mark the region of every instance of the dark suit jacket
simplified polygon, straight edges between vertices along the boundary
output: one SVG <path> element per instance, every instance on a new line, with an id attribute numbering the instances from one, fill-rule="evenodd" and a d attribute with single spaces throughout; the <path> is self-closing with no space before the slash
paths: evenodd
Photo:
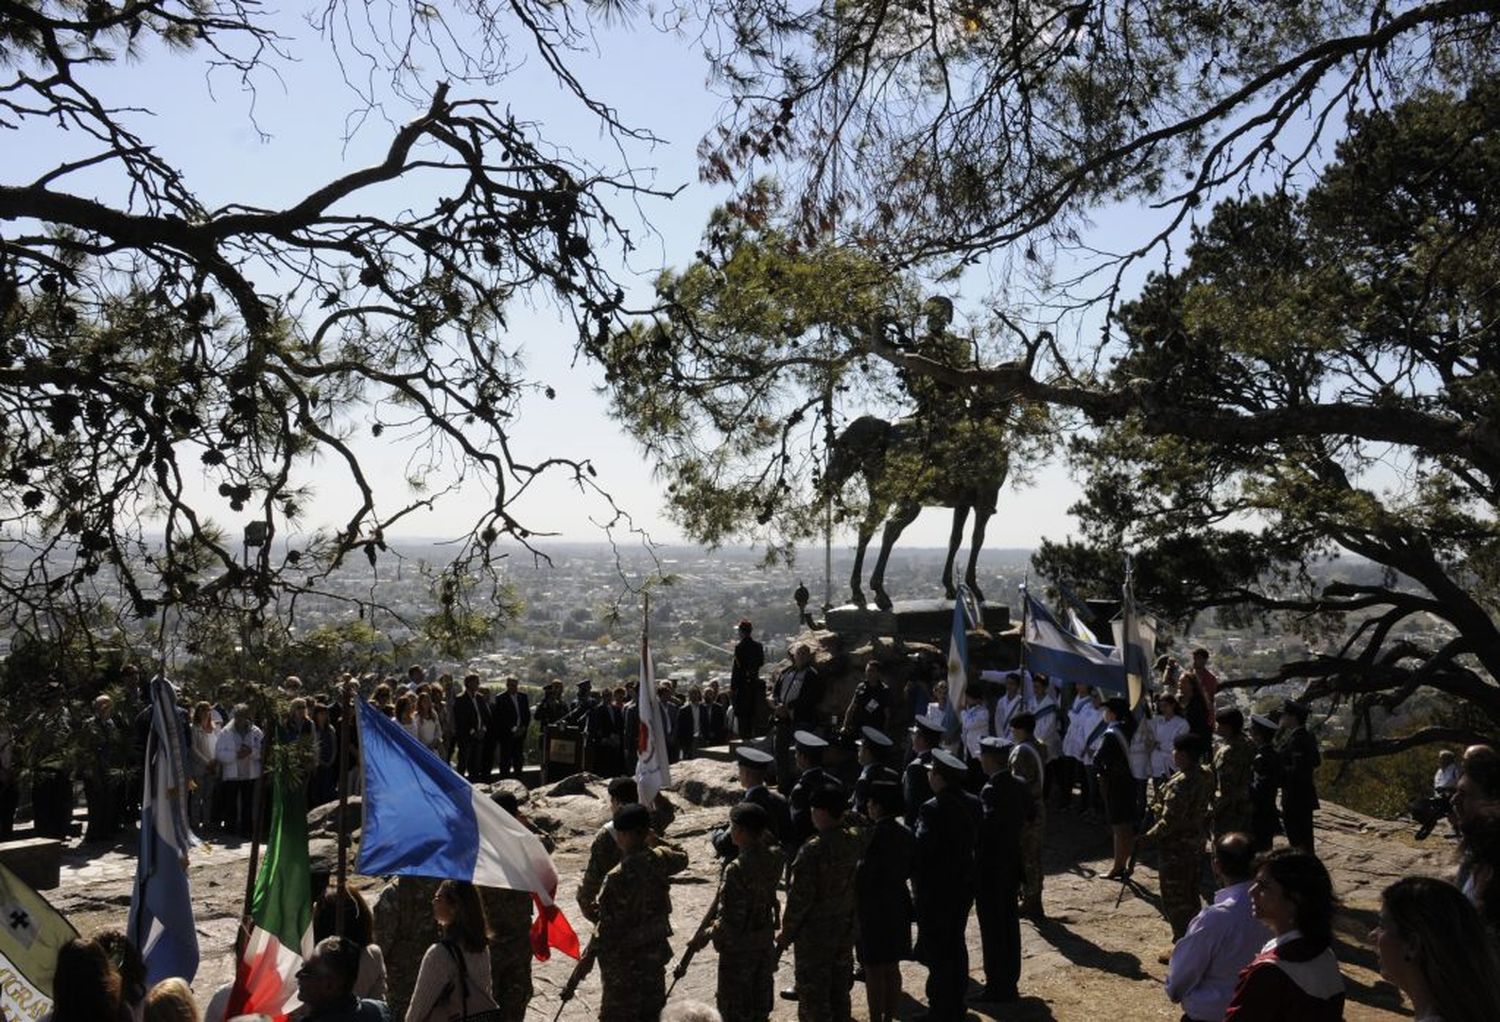
<path id="1" fill-rule="evenodd" d="M 598 745 L 610 744 L 616 748 L 621 747 L 626 730 L 627 709 L 616 707 L 611 703 L 602 702 L 589 711 L 586 723 L 586 734 L 588 743 Z"/>
<path id="2" fill-rule="evenodd" d="M 974 857 L 981 813 L 978 797 L 951 785 L 922 804 L 915 834 L 915 858 L 913 872 L 917 917 L 920 928 L 924 920 L 941 925 L 954 910 L 968 905 L 973 896 L 975 873 Z"/>
<path id="3" fill-rule="evenodd" d="M 491 714 L 491 727 L 498 736 L 508 736 L 518 728 L 523 731 L 529 726 L 531 719 L 531 711 L 527 694 L 519 691 L 515 695 L 515 704 L 509 694 L 503 691 L 493 698 Z"/>
<path id="4" fill-rule="evenodd" d="M 776 681 L 774 695 L 777 701 L 786 704 L 790 710 L 792 725 L 799 727 L 815 726 L 819 721 L 819 710 L 825 690 L 825 683 L 814 666 L 806 669 L 805 677 L 795 700 L 789 701 L 784 698 L 784 692 L 789 689 L 791 680 L 795 673 L 794 668 L 783 671 Z"/>
<path id="5" fill-rule="evenodd" d="M 976 864 L 981 881 L 978 891 L 982 896 L 991 894 L 1014 901 L 1017 888 L 1021 881 L 1021 835 L 1023 826 L 1031 809 L 1031 795 L 1025 783 L 1003 771 L 988 779 L 980 793 L 982 816 L 977 839 Z"/>
<path id="6" fill-rule="evenodd" d="M 715 743 L 714 710 L 719 708 L 703 702 L 696 704 L 688 701 L 677 711 L 674 732 L 678 748 L 685 753 L 691 753 L 694 749 L 706 747 Z M 719 719 L 722 725 L 723 715 L 720 708 Z"/>
<path id="7" fill-rule="evenodd" d="M 492 710 L 488 698 L 482 690 L 471 697 L 466 693 L 459 695 L 454 705 L 454 716 L 455 736 L 460 740 L 484 733 L 490 723 Z"/>

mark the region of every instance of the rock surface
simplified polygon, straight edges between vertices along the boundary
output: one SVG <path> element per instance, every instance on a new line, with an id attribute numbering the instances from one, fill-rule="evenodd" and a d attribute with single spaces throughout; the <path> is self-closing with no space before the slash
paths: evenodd
<path id="1" fill-rule="evenodd" d="M 1039 926 L 1023 921 L 1022 1002 L 1009 1006 L 975 1005 L 968 1018 L 1017 1020 L 1178 1019 L 1181 1013 L 1161 993 L 1165 969 L 1156 956 L 1169 945 L 1169 929 L 1160 912 L 1154 863 L 1143 863 L 1119 908 L 1113 907 L 1120 885 L 1101 878 L 1109 863 L 1106 828 L 1069 814 L 1054 814 L 1047 827 L 1045 904 L 1049 919 Z M 1348 984 L 1350 1022 L 1407 1017 L 1393 988 L 1379 980 L 1368 938 L 1382 887 L 1407 874 L 1452 875 L 1452 842 L 1436 836 L 1420 846 L 1410 840 L 1410 826 L 1374 820 L 1327 803 L 1317 817 L 1319 850 L 1332 872 L 1343 906 L 1338 922 L 1338 953 Z M 673 888 L 675 949 L 682 949 L 713 897 L 717 869 L 706 835 L 725 820 L 725 806 L 738 798 L 732 765 L 704 759 L 673 765 L 674 788 L 663 796 L 672 808 L 668 837 L 686 847 L 693 862 Z M 191 870 L 203 962 L 195 987 L 202 1002 L 232 977 L 232 944 L 244 893 L 249 844 L 216 846 L 194 853 Z M 585 776 L 532 792 L 524 811 L 559 842 L 554 858 L 561 880 L 560 903 L 586 941 L 588 928 L 573 900 L 592 834 L 606 819 L 608 804 L 602 779 Z M 61 887 L 48 897 L 85 934 L 124 925 L 135 867 L 133 841 L 105 852 L 96 846 L 65 852 Z M 556 956 L 533 966 L 535 995 L 529 1014 L 550 1020 L 573 961 Z M 673 996 L 713 1002 L 716 960 L 711 948 L 698 955 Z M 584 982 L 562 1018 L 584 1020 L 598 1015 L 599 981 L 597 971 Z M 902 970 L 908 998 L 900 1017 L 920 1015 L 925 969 L 908 962 Z M 974 990 L 982 977 L 978 925 L 971 917 L 968 938 Z M 792 985 L 792 957 L 786 956 L 779 967 L 778 988 Z M 795 1004 L 778 1000 L 773 1020 L 795 1020 Z M 862 986 L 854 989 L 855 1020 L 867 1019 Z M 384 885 L 376 878 L 355 878 L 356 885 L 374 892 Z"/>

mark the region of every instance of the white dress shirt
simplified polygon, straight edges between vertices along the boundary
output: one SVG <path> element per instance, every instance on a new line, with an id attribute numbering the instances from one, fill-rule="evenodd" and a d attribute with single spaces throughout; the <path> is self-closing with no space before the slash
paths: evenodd
<path id="1" fill-rule="evenodd" d="M 231 725 L 219 732 L 216 748 L 216 756 L 221 765 L 221 780 L 228 781 L 253 780 L 261 775 L 261 750 L 263 738 L 261 730 L 253 724 L 242 734 Z M 238 753 L 241 747 L 247 747 L 252 751 L 248 757 L 241 758 Z"/>
<path id="2" fill-rule="evenodd" d="M 1250 880 L 1221 889 L 1216 894 L 1213 903 L 1202 909 L 1173 948 L 1166 978 L 1166 993 L 1172 1002 L 1181 1004 L 1185 1017 L 1196 1020 L 1221 1020 L 1233 996 L 1240 973 L 1262 949 L 1271 937 L 1271 931 L 1251 914 Z"/>

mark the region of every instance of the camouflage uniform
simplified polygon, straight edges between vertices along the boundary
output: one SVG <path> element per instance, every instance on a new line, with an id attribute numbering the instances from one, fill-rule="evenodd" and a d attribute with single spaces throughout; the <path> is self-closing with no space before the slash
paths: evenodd
<path id="1" fill-rule="evenodd" d="M 804 843 L 793 865 L 791 883 L 788 890 L 783 929 L 795 946 L 794 976 L 798 991 L 798 1022 L 843 1022 L 850 1017 L 855 929 L 855 900 L 854 879 L 860 852 L 859 835 L 839 825 L 819 833 Z"/>
<path id="2" fill-rule="evenodd" d="M 1217 787 L 1212 807 L 1213 834 L 1217 836 L 1236 831 L 1249 833 L 1251 829 L 1251 811 L 1250 790 L 1254 749 L 1249 739 L 1240 734 L 1224 740 L 1215 753 L 1213 763 Z"/>
<path id="3" fill-rule="evenodd" d="M 492 935 L 489 951 L 491 964 L 491 991 L 503 1022 L 521 1022 L 533 993 L 531 970 L 532 949 L 530 935 L 532 912 L 532 895 L 525 891 L 478 887 Z"/>
<path id="4" fill-rule="evenodd" d="M 594 940 L 603 988 L 599 1012 L 600 1022 L 655 1022 L 665 1003 L 665 968 L 672 954 L 668 939 L 671 934 L 671 904 L 668 877 L 685 869 L 689 861 L 686 852 L 662 840 L 655 847 L 643 848 L 626 856 L 606 875 L 598 897 L 598 922 Z"/>
<path id="5" fill-rule="evenodd" d="M 374 941 L 383 951 L 387 973 L 387 1002 L 393 1018 L 404 1018 L 416 980 L 420 964 L 427 949 L 440 936 L 433 917 L 432 900 L 441 881 L 423 877 L 399 877 L 383 889 L 372 906 L 374 921 Z"/>
<path id="6" fill-rule="evenodd" d="M 1204 852 L 1204 825 L 1213 795 L 1214 783 L 1211 772 L 1199 763 L 1174 774 L 1161 789 L 1155 807 L 1156 822 L 1143 836 L 1144 842 L 1157 841 L 1160 846 L 1158 874 L 1164 911 L 1172 927 L 1174 941 L 1181 937 L 1200 908 L 1199 884 Z"/>
<path id="7" fill-rule="evenodd" d="M 1034 811 L 1025 821 L 1021 833 L 1021 852 L 1023 872 L 1022 899 L 1022 914 L 1039 918 L 1043 913 L 1042 899 L 1043 879 L 1041 857 L 1046 818 L 1043 796 L 1045 770 L 1043 766 L 1045 754 L 1032 738 L 1022 743 L 1036 755 L 1031 755 L 1018 745 L 1012 749 L 1009 760 L 1011 774 L 1024 783 L 1031 797 Z"/>
<path id="8" fill-rule="evenodd" d="M 780 851 L 758 841 L 725 866 L 717 916 L 711 933 L 714 947 L 719 952 L 716 1003 L 724 1022 L 761 1022 L 771 1016 L 777 955 L 774 946 L 777 906 L 776 890 L 783 866 Z"/>
<path id="9" fill-rule="evenodd" d="M 605 877 L 621 860 L 621 853 L 615 839 L 612 825 L 606 824 L 597 831 L 591 843 L 588 862 L 576 893 L 576 899 L 585 917 L 592 922 L 598 923 L 598 897 Z"/>

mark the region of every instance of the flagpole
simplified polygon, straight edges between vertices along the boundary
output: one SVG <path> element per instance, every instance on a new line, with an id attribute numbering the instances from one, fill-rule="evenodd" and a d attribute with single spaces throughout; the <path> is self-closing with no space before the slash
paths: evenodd
<path id="1" fill-rule="evenodd" d="M 1022 601 L 1022 628 L 1020 662 L 1020 669 L 1023 673 L 1023 685 L 1025 684 L 1024 673 L 1027 669 L 1027 650 L 1026 639 L 1029 616 L 1029 570 L 1023 574 L 1023 582 L 1021 587 Z"/>
<path id="2" fill-rule="evenodd" d="M 347 881 L 349 830 L 347 822 L 348 790 L 349 727 L 353 706 L 348 687 L 345 683 L 339 687 L 342 706 L 339 734 L 340 746 L 338 760 L 339 780 L 337 825 L 338 845 L 335 894 L 337 907 L 335 911 L 335 935 L 341 937 L 345 936 L 345 893 Z"/>
<path id="3" fill-rule="evenodd" d="M 237 956 L 242 956 L 244 952 L 244 941 L 249 932 L 247 924 L 252 915 L 254 888 L 259 866 L 262 819 L 262 803 L 265 791 L 265 780 L 275 747 L 276 722 L 273 718 L 262 748 L 262 768 L 255 782 L 252 807 L 252 826 L 251 845 L 245 889 L 242 923 L 236 942 Z"/>

